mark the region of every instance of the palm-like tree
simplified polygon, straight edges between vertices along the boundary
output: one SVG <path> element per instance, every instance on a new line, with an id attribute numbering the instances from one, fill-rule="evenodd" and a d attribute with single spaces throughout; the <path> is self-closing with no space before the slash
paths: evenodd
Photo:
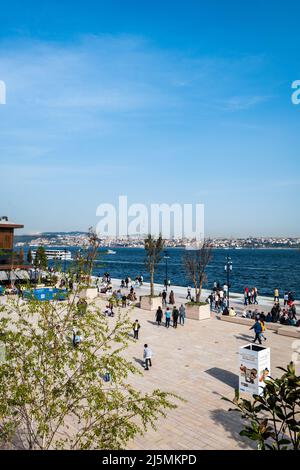
<path id="1" fill-rule="evenodd" d="M 156 266 L 158 265 L 162 258 L 162 254 L 165 244 L 165 240 L 163 240 L 161 234 L 156 238 L 150 234 L 144 239 L 144 245 L 146 252 L 146 256 L 145 263 L 148 270 L 150 274 L 150 296 L 154 298 L 154 275 Z"/>

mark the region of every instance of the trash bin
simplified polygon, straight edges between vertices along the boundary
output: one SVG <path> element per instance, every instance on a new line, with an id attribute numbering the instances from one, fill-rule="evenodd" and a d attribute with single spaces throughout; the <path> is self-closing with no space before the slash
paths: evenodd
<path id="1" fill-rule="evenodd" d="M 263 389 L 265 385 L 265 379 L 270 376 L 270 348 L 266 348 L 262 346 L 250 343 L 239 348 L 239 391 L 251 394 L 261 395 L 263 393 Z"/>

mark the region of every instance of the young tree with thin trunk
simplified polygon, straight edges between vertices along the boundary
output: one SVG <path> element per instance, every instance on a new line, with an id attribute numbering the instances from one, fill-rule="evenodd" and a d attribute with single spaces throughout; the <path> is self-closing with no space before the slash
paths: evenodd
<path id="1" fill-rule="evenodd" d="M 27 262 L 30 264 L 32 264 L 33 260 L 32 253 L 31 249 L 29 248 L 27 255 Z"/>
<path id="2" fill-rule="evenodd" d="M 154 275 L 156 266 L 158 265 L 162 258 L 162 253 L 166 242 L 162 238 L 161 233 L 158 238 L 156 238 L 150 234 L 144 239 L 144 245 L 146 252 L 146 258 L 145 263 L 150 274 L 150 296 L 154 298 Z"/>
<path id="3" fill-rule="evenodd" d="M 87 254 L 85 262 L 86 266 L 86 271 L 88 278 L 88 285 L 92 284 L 91 283 L 91 279 L 94 263 L 96 259 L 100 245 L 101 245 L 101 240 L 93 227 L 90 227 L 88 231 L 88 237 L 89 247 L 87 251 Z"/>
<path id="4" fill-rule="evenodd" d="M 74 260 L 69 270 L 70 276 L 75 276 L 77 280 L 83 284 L 85 284 L 84 287 L 90 287 L 92 280 L 92 276 L 94 264 L 96 260 L 99 255 L 99 249 L 101 245 L 101 240 L 93 227 L 88 228 L 88 245 L 82 248 L 75 253 Z"/>
<path id="5" fill-rule="evenodd" d="M 36 251 L 35 257 L 34 260 L 35 274 L 39 269 L 38 282 L 39 284 L 41 281 L 41 270 L 46 270 L 48 266 L 48 261 L 44 246 L 39 246 Z M 35 277 L 36 279 L 36 274 Z"/>
<path id="6" fill-rule="evenodd" d="M 206 269 L 208 265 L 212 258 L 212 243 L 208 240 L 204 240 L 204 241 L 200 248 L 192 251 L 187 252 L 183 257 L 183 262 L 186 273 L 188 277 L 194 285 L 195 293 L 195 300 L 198 304 L 200 302 L 203 283 L 207 282 Z"/>
<path id="7" fill-rule="evenodd" d="M 24 250 L 22 247 L 19 252 L 19 264 L 22 265 L 24 264 Z"/>

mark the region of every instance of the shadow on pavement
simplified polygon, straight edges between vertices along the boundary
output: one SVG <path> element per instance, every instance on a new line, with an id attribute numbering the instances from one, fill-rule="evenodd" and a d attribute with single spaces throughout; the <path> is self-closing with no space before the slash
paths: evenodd
<path id="1" fill-rule="evenodd" d="M 256 444 L 249 439 L 245 437 L 239 435 L 239 433 L 243 428 L 243 422 L 239 413 L 235 411 L 229 411 L 221 409 L 217 409 L 210 412 L 211 419 L 216 423 L 222 425 L 226 433 L 230 434 L 231 438 L 236 442 L 237 446 L 241 449 L 257 449 Z M 228 404 L 228 408 L 231 406 Z"/>
<path id="2" fill-rule="evenodd" d="M 241 334 L 239 335 L 235 335 L 233 336 L 237 339 L 240 339 L 248 342 L 252 342 L 254 338 L 254 335 Z"/>
<path id="3" fill-rule="evenodd" d="M 209 375 L 213 377 L 230 386 L 235 389 L 238 388 L 239 380 L 238 375 L 226 370 L 217 367 L 213 367 L 213 368 L 206 370 L 205 372 Z"/>
<path id="4" fill-rule="evenodd" d="M 143 360 L 139 358 L 133 357 L 133 360 L 144 368 L 144 362 Z"/>

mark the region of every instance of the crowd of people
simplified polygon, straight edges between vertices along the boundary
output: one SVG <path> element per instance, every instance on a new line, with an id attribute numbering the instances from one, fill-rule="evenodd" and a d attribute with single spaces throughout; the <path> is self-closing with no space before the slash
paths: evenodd
<path id="1" fill-rule="evenodd" d="M 174 305 L 172 309 L 170 307 L 166 307 L 165 313 L 159 305 L 155 315 L 155 320 L 158 326 L 162 325 L 163 317 L 165 317 L 165 327 L 169 329 L 171 320 L 172 318 L 172 326 L 176 329 L 178 325 L 178 320 L 180 325 L 184 325 L 186 316 L 186 310 L 184 304 L 180 304 L 182 305 L 178 308 Z"/>
<path id="2" fill-rule="evenodd" d="M 223 313 L 225 309 L 225 315 L 227 314 L 228 308 L 228 288 L 227 284 L 223 284 L 223 286 L 221 286 L 219 282 L 214 282 L 213 288 L 211 292 L 206 300 L 209 302 L 211 311 L 213 311 L 213 310 L 218 313 Z M 189 291 L 189 287 L 188 290 L 188 295 L 191 295 Z"/>
<path id="3" fill-rule="evenodd" d="M 258 291 L 257 287 L 251 287 L 253 288 L 245 287 L 244 292 L 244 306 L 254 304 L 258 305 L 258 299 L 257 301 L 258 295 Z"/>
<path id="4" fill-rule="evenodd" d="M 123 288 L 128 288 L 129 286 L 129 285 L 134 288 L 141 287 L 143 284 L 143 276 L 141 275 L 138 276 L 137 275 L 134 282 L 129 276 L 124 277 L 126 278 L 124 279 L 123 280 L 122 278 L 120 287 Z"/>

